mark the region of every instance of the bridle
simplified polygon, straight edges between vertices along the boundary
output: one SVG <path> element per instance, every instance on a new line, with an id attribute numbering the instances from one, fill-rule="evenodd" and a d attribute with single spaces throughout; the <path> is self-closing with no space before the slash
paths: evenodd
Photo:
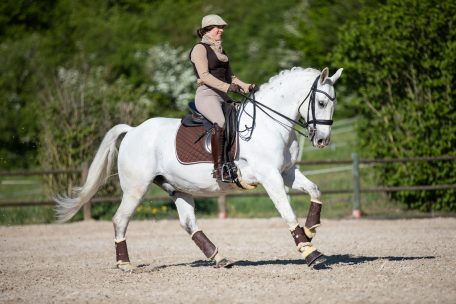
<path id="1" fill-rule="evenodd" d="M 297 120 L 292 119 L 260 102 L 255 99 L 255 92 L 252 92 L 248 95 L 240 94 L 244 97 L 241 103 L 238 118 L 238 131 L 242 139 L 247 141 L 250 140 L 252 134 L 255 127 L 256 113 L 257 108 L 267 115 L 269 117 L 281 125 L 294 130 L 305 137 L 309 137 L 312 142 L 316 134 L 316 125 L 332 125 L 334 120 L 321 120 L 315 118 L 316 96 L 317 93 L 321 93 L 328 97 L 332 101 L 336 101 L 336 93 L 333 98 L 325 92 L 317 88 L 320 76 L 319 74 L 313 83 L 309 92 L 301 102 L 298 108 L 298 114 L 306 100 L 310 97 L 308 105 L 307 116 L 306 120 L 302 117 Z M 252 124 L 250 127 L 246 125 L 244 130 L 239 130 L 240 122 L 240 118 L 244 112 L 253 119 Z M 253 111 L 252 115 L 245 112 L 245 106 L 250 101 L 253 105 Z M 280 121 L 274 117 L 268 111 L 273 113 L 293 124 L 290 126 Z M 308 131 L 308 135 L 295 128 L 294 125 L 297 125 Z M 248 135 L 243 135 L 244 132 L 248 132 Z M 310 119 L 310 114 L 312 114 L 312 119 Z"/>
<path id="2" fill-rule="evenodd" d="M 300 109 L 310 94 L 310 99 L 308 105 L 306 125 L 309 131 L 309 136 L 311 141 L 313 140 L 316 133 L 316 128 L 317 124 L 324 125 L 332 125 L 334 120 L 322 120 L 316 119 L 315 107 L 316 99 L 316 93 L 321 93 L 328 97 L 330 101 L 336 101 L 336 93 L 334 90 L 334 97 L 328 96 L 330 95 L 321 90 L 317 89 L 318 81 L 320 77 L 319 75 L 315 80 L 308 94 L 301 103 L 298 109 L 299 114 L 300 113 Z M 312 120 L 310 120 L 310 112 L 312 112 Z"/>

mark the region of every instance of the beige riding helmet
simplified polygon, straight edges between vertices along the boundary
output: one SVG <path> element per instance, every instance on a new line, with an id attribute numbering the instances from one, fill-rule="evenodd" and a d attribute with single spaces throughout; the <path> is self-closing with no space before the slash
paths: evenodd
<path id="1" fill-rule="evenodd" d="M 201 28 L 203 28 L 209 26 L 226 26 L 227 24 L 220 16 L 213 14 L 205 16 L 202 19 Z"/>

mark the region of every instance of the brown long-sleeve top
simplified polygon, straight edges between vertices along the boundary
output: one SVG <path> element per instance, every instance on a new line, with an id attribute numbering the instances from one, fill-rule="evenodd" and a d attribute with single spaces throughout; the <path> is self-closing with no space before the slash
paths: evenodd
<path id="1" fill-rule="evenodd" d="M 222 81 L 218 79 L 209 73 L 208 64 L 207 52 L 205 47 L 201 44 L 197 44 L 193 49 L 190 56 L 191 61 L 193 62 L 200 78 L 196 80 L 198 84 L 202 83 L 208 86 L 223 92 L 228 92 L 230 84 Z M 228 72 L 231 77 L 231 81 L 236 84 L 240 86 L 245 92 L 248 92 L 249 84 L 245 83 L 240 80 L 234 75 L 233 75 L 231 68 Z"/>

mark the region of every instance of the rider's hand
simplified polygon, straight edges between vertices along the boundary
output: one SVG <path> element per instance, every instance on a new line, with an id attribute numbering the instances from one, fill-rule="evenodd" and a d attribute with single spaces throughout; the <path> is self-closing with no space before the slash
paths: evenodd
<path id="1" fill-rule="evenodd" d="M 234 83 L 231 83 L 228 90 L 229 92 L 242 93 L 243 93 L 243 92 L 242 88 L 238 85 Z"/>
<path id="2" fill-rule="evenodd" d="M 251 92 L 257 92 L 258 90 L 258 86 L 257 88 L 256 84 L 250 84 L 248 89 L 250 93 Z"/>

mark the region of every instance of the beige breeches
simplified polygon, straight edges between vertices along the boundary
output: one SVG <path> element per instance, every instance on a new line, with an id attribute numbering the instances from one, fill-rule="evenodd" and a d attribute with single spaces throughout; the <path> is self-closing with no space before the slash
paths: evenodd
<path id="1" fill-rule="evenodd" d="M 207 119 L 213 123 L 217 123 L 220 127 L 224 127 L 225 122 L 224 115 L 222 109 L 222 102 L 226 101 L 229 98 L 228 95 L 222 93 L 218 93 L 205 85 L 203 85 L 198 87 L 196 91 L 195 102 L 196 107 L 199 112 L 204 115 Z"/>

